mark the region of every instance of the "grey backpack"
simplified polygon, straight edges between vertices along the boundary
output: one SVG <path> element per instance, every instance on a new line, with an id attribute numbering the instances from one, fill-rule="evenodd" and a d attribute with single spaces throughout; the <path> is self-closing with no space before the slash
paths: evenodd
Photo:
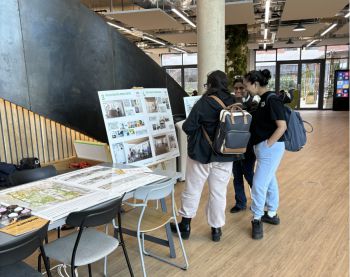
<path id="1" fill-rule="evenodd" d="M 242 154 L 246 152 L 246 149 L 250 136 L 249 128 L 251 123 L 252 117 L 248 112 L 243 110 L 240 106 L 242 104 L 234 104 L 227 107 L 225 105 L 217 96 L 209 96 L 221 105 L 222 109 L 220 113 L 220 121 L 216 131 L 213 143 L 209 136 L 204 128 L 202 127 L 203 132 L 206 139 L 210 145 L 215 154 L 220 154 L 231 155 L 238 154 Z"/>
<path id="2" fill-rule="evenodd" d="M 307 140 L 306 133 L 307 132 L 304 126 L 304 123 L 308 124 L 311 128 L 311 132 L 313 131 L 313 127 L 309 122 L 302 120 L 300 113 L 292 109 L 286 105 L 284 105 L 284 112 L 286 120 L 287 125 L 287 129 L 284 134 L 285 149 L 292 152 L 296 152 L 302 149 L 305 145 Z M 266 103 L 269 98 L 277 94 L 272 93 L 267 96 Z"/>

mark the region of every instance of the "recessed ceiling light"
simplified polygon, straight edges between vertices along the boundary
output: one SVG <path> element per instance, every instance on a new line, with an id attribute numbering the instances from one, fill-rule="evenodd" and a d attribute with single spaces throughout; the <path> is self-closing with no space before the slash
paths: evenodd
<path id="1" fill-rule="evenodd" d="M 313 44 L 318 41 L 317 39 L 310 42 L 310 43 L 305 46 L 308 47 L 312 45 Z"/>
<path id="2" fill-rule="evenodd" d="M 303 24 L 299 22 L 297 26 L 292 30 L 297 32 L 301 31 L 305 31 L 307 29 L 302 25 Z"/>
<path id="3" fill-rule="evenodd" d="M 348 18 L 350 16 L 350 12 L 349 12 L 343 17 Z"/>
<path id="4" fill-rule="evenodd" d="M 269 22 L 270 6 L 270 0 L 266 0 L 265 7 L 265 23 L 267 24 Z"/>

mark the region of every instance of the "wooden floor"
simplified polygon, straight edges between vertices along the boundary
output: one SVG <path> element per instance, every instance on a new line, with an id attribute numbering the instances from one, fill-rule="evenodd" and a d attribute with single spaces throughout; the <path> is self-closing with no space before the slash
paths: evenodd
<path id="1" fill-rule="evenodd" d="M 230 214 L 229 210 L 234 204 L 234 194 L 231 181 L 227 195 L 226 224 L 223 229 L 223 238 L 218 244 L 210 241 L 210 229 L 206 222 L 205 209 L 208 192 L 204 190 L 197 215 L 192 222 L 192 231 L 190 239 L 184 242 L 191 267 L 186 271 L 181 270 L 147 257 L 145 258 L 148 276 L 264 276 L 338 276 L 336 277 L 349 276 L 348 264 L 349 260 L 349 197 L 348 184 L 349 168 L 348 159 L 349 125 L 347 112 L 321 111 L 304 111 L 301 115 L 314 125 L 314 132 L 308 136 L 307 147 L 298 153 L 286 153 L 278 172 L 280 191 L 280 206 L 279 213 L 282 223 L 278 226 L 264 225 L 264 240 L 256 241 L 251 239 L 251 214 L 249 210 L 236 214 Z M 109 257 L 109 276 L 128 276 L 127 267 L 120 248 Z M 135 276 L 141 276 L 141 271 L 136 238 L 126 236 L 127 247 L 134 271 Z M 102 276 L 103 268 L 102 262 L 98 262 L 93 265 L 94 276 Z M 165 247 L 146 244 L 150 248 L 164 255 L 168 253 Z M 179 183 L 176 187 L 176 198 L 180 207 L 180 194 L 185 184 Z M 87 268 L 79 268 L 79 276 L 87 276 Z M 28 260 L 32 265 L 36 265 L 34 257 Z M 182 262 L 179 250 L 177 261 Z"/>

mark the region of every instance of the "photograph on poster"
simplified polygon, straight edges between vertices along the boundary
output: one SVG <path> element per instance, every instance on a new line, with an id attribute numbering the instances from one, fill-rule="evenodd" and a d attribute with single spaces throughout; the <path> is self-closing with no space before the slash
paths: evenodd
<path id="1" fill-rule="evenodd" d="M 173 149 L 174 149 L 178 148 L 177 147 L 176 139 L 174 134 L 168 134 L 168 138 L 171 151 Z"/>
<path id="2" fill-rule="evenodd" d="M 141 113 L 143 112 L 142 105 L 139 99 L 135 99 L 137 100 L 131 100 L 131 104 L 135 111 L 135 113 Z"/>
<path id="3" fill-rule="evenodd" d="M 158 111 L 158 105 L 156 99 L 156 97 L 145 97 L 146 105 L 148 114 L 149 113 L 157 113 Z"/>
<path id="4" fill-rule="evenodd" d="M 123 143 L 115 143 L 117 144 L 112 144 L 112 148 L 114 155 L 114 156 L 116 159 L 117 160 L 113 162 L 125 164 L 127 162 Z"/>
<path id="5" fill-rule="evenodd" d="M 128 148 L 128 163 L 131 163 L 152 158 L 152 154 L 151 147 L 149 139 L 149 137 L 147 137 L 140 139 L 132 140 L 125 142 L 125 146 L 126 144 Z"/>
<path id="6" fill-rule="evenodd" d="M 123 101 L 119 100 L 114 100 L 116 101 L 111 101 L 108 103 L 104 105 L 105 113 L 106 117 L 109 118 L 114 118 L 121 117 L 125 116 L 125 112 L 123 104 Z"/>
<path id="7" fill-rule="evenodd" d="M 154 136 L 153 138 L 155 150 L 155 152 L 157 156 L 163 154 L 164 154 L 170 151 L 169 146 L 168 140 L 166 135 L 162 135 L 158 136 Z"/>

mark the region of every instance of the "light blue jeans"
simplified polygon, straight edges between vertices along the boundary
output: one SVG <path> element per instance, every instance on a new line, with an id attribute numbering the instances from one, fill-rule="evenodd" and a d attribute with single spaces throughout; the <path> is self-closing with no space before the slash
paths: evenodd
<path id="1" fill-rule="evenodd" d="M 254 146 L 254 152 L 255 150 L 257 164 L 253 180 L 253 185 L 251 193 L 252 195 L 252 203 L 251 208 L 253 215 L 255 219 L 261 218 L 264 214 L 264 210 L 265 204 L 268 211 L 277 211 L 279 204 L 279 195 L 278 184 L 276 176 L 276 172 L 283 156 L 285 150 L 285 146 L 284 142 L 276 142 L 269 148 L 266 140 Z"/>

